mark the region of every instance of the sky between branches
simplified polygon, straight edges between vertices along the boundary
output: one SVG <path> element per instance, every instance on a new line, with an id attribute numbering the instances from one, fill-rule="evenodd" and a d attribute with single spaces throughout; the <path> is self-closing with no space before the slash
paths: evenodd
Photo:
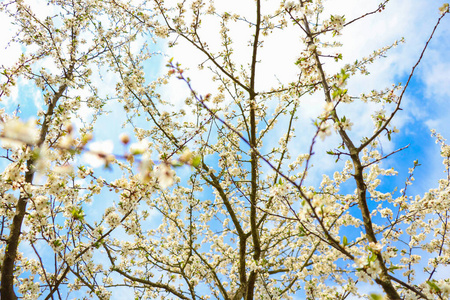
<path id="1" fill-rule="evenodd" d="M 421 194 L 427 189 L 437 186 L 437 179 L 441 178 L 443 169 L 438 147 L 430 136 L 430 129 L 434 128 L 446 138 L 450 139 L 449 117 L 450 113 L 450 52 L 450 18 L 445 18 L 430 45 L 420 66 L 403 100 L 402 110 L 394 120 L 394 124 L 401 132 L 393 137 L 393 143 L 384 143 L 386 153 L 411 143 L 408 149 L 384 162 L 400 172 L 400 176 L 393 180 L 399 184 L 404 181 L 408 169 L 416 158 L 422 165 L 415 174 L 416 182 L 411 188 L 411 194 Z M 343 61 L 349 63 L 368 55 L 377 49 L 388 45 L 404 37 L 406 42 L 388 52 L 388 57 L 377 61 L 369 67 L 370 76 L 356 76 L 351 78 L 347 87 L 351 95 L 358 96 L 361 92 L 384 88 L 399 82 L 405 83 L 407 78 L 434 26 L 439 15 L 438 8 L 446 1 L 392 0 L 383 12 L 370 16 L 343 30 L 343 36 L 339 38 L 343 45 Z M 296 70 L 293 63 L 300 50 L 298 41 L 289 39 L 289 30 L 271 42 L 266 43 L 261 52 L 261 65 L 258 65 L 259 86 L 275 84 L 276 80 L 290 77 Z M 204 60 L 192 47 L 185 46 L 170 48 L 161 40 L 155 49 L 167 53 L 167 57 L 162 57 L 149 63 L 147 70 L 155 75 L 168 72 L 165 65 L 170 57 L 190 69 L 186 72 L 192 80 L 193 87 L 203 95 L 210 92 L 211 74 L 207 71 L 198 71 L 196 66 Z M 11 112 L 20 105 L 21 117 L 25 120 L 35 115 L 37 109 L 42 107 L 42 99 L 38 90 L 33 89 L 22 79 L 15 88 L 10 99 L 2 99 L 0 106 Z M 95 141 L 112 139 L 118 152 L 122 150 L 117 136 L 122 132 L 131 132 L 130 128 L 121 129 L 119 120 L 124 121 L 123 110 L 117 103 L 107 108 L 112 112 L 100 118 L 96 131 Z M 345 15 L 347 21 L 375 8 L 380 2 L 375 0 L 360 1 L 356 0 L 333 1 L 329 1 L 326 14 Z M 0 46 L 2 50 L 0 57 L 0 65 L 7 65 L 16 60 L 22 51 L 26 51 L 21 45 L 11 45 L 5 49 L 13 31 L 7 18 L 0 18 Z M 345 115 L 351 119 L 354 124 L 351 134 L 361 136 L 371 128 L 370 111 L 355 103 L 346 107 Z M 301 126 L 314 130 L 311 120 L 320 114 L 323 108 L 321 95 L 316 95 L 305 100 L 303 106 Z M 163 92 L 163 96 L 181 105 L 189 92 L 185 84 L 179 81 L 174 87 Z M 316 163 L 317 168 L 313 169 L 312 181 L 320 182 L 322 173 L 331 172 L 335 168 L 332 157 L 324 157 L 322 166 Z M 238 5 L 242 15 L 247 11 L 250 16 L 253 12 L 251 0 L 223 1 L 231 7 Z M 242 59 L 249 61 L 249 56 L 244 53 L 249 35 L 236 36 L 234 38 L 238 45 L 242 45 Z M 96 78 L 102 80 L 105 88 L 104 93 L 114 93 L 114 77 L 106 77 L 102 79 Z M 333 136 L 316 146 L 330 149 L 339 142 L 337 137 Z M 204 33 L 213 40 L 218 31 L 212 25 Z M 328 72 L 338 71 L 337 66 L 326 66 Z M 221 1 L 217 1 L 217 11 L 224 11 Z M 118 125 L 112 131 L 110 124 L 112 118 Z M 305 136 L 305 147 L 309 145 L 311 137 Z M 36 6 L 44 15 L 46 7 Z M 264 1 L 263 5 L 270 6 L 270 1 Z M 275 143 L 280 137 L 274 137 Z"/>
<path id="2" fill-rule="evenodd" d="M 439 14 L 438 9 L 445 1 L 424 2 L 420 1 L 397 0 L 389 3 L 383 12 L 368 17 L 344 29 L 343 34 L 339 39 L 343 44 L 343 62 L 350 62 L 368 55 L 374 50 L 390 44 L 404 37 L 406 42 L 388 52 L 388 58 L 380 59 L 370 66 L 370 77 L 356 76 L 349 80 L 348 88 L 351 95 L 358 96 L 361 92 L 388 87 L 394 83 L 405 82 L 412 66 L 416 61 L 430 33 Z M 450 98 L 450 62 L 448 58 L 450 41 L 450 21 L 445 18 L 428 49 L 404 100 L 403 110 L 394 120 L 394 125 L 400 129 L 400 134 L 395 137 L 393 144 L 386 144 L 386 152 L 411 143 L 411 148 L 403 152 L 406 164 L 419 157 L 423 159 L 427 169 L 434 174 L 440 169 L 441 162 L 436 155 L 436 160 L 425 160 L 438 150 L 431 141 L 430 129 L 434 128 L 445 137 L 450 137 L 450 130 L 447 124 L 450 108 L 447 104 Z M 287 30 L 274 39 L 266 41 L 261 53 L 261 63 L 258 67 L 258 81 L 261 86 L 275 84 L 278 78 L 281 82 L 297 71 L 293 63 L 300 49 L 298 40 L 288 38 L 291 31 Z M 214 92 L 207 89 L 211 86 L 210 71 L 197 71 L 197 65 L 204 60 L 194 48 L 180 43 L 181 47 L 167 48 L 165 42 L 160 41 L 157 48 L 169 55 L 150 62 L 147 69 L 148 73 L 162 74 L 168 71 L 165 65 L 170 56 L 190 69 L 188 74 L 193 80 L 193 87 L 203 94 Z M 14 111 L 20 103 L 21 117 L 26 119 L 35 115 L 36 109 L 41 107 L 42 103 L 39 91 L 28 87 L 23 79 L 15 88 L 10 99 L 3 99 L 2 105 L 9 111 Z M 327 2 L 325 15 L 332 14 L 343 15 L 350 20 L 376 7 L 379 1 L 344 0 Z M 2 50 L 0 65 L 7 65 L 16 60 L 24 48 L 19 45 L 11 45 L 5 49 L 13 30 L 7 18 L 1 18 L 0 25 L 3 29 L 0 35 L 0 43 Z M 370 129 L 371 123 L 367 109 L 353 104 L 347 107 L 345 113 L 355 125 L 352 131 L 355 135 Z M 105 121 L 99 124 L 95 140 L 112 139 L 119 145 L 118 134 L 124 130 L 117 126 L 113 133 L 106 119 L 120 117 L 121 107 L 116 103 L 116 107 L 108 107 L 113 113 L 104 117 Z M 317 104 L 321 95 L 309 98 L 303 106 L 305 124 L 301 126 L 310 126 L 312 118 L 320 114 L 323 106 Z M 229 7 L 239 7 L 239 13 L 252 15 L 252 1 L 228 1 L 216 4 L 218 12 L 225 11 Z M 188 93 L 187 87 L 180 81 L 175 88 L 169 89 L 162 94 L 175 102 L 182 103 Z M 242 46 L 243 62 L 249 61 L 249 54 L 245 46 L 250 36 L 245 33 L 232 36 L 237 46 Z M 104 94 L 114 92 L 114 77 L 101 78 L 105 87 Z M 208 30 L 203 33 L 212 40 L 219 39 L 216 27 L 207 25 Z M 46 7 L 35 5 L 36 12 L 46 14 Z M 329 73 L 340 70 L 330 64 L 325 67 Z M 435 182 L 441 173 L 434 176 L 425 176 L 431 182 Z M 263 4 L 263 8 L 272 6 L 267 0 Z M 404 162 L 396 160 L 398 166 L 402 166 Z M 325 142 L 332 143 L 333 137 Z M 305 137 L 305 145 L 310 137 Z"/>

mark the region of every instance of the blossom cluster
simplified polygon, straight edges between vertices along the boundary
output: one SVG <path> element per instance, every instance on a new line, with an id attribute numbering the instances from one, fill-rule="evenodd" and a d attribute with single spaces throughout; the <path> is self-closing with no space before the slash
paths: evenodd
<path id="1" fill-rule="evenodd" d="M 0 6 L 19 29 L 14 40 L 27 49 L 17 63 L 3 70 L 0 97 L 8 97 L 12 86 L 24 80 L 41 94 L 36 120 L 22 121 L 20 111 L 0 110 L 3 169 L 0 174 L 0 265 L 10 276 L 1 279 L 2 288 L 25 299 L 78 296 L 111 299 L 119 287 L 137 299 L 177 298 L 186 299 L 236 299 L 258 297 L 264 299 L 289 299 L 300 294 L 312 299 L 368 298 L 365 282 L 376 285 L 391 299 L 445 299 L 450 297 L 450 282 L 441 271 L 449 265 L 450 147 L 439 133 L 432 133 L 440 147 L 446 173 L 436 186 L 422 195 L 411 195 L 419 161 L 413 161 L 401 189 L 386 187 L 397 173 L 386 159 L 401 150 L 386 152 L 384 133 L 389 138 L 399 130 L 390 123 L 400 109 L 405 87 L 398 85 L 353 96 L 349 77 L 368 74 L 368 66 L 398 43 L 388 46 L 346 65 L 336 50 L 344 27 L 360 20 L 347 21 L 341 14 L 324 15 L 325 1 L 254 1 L 253 11 L 205 0 L 174 1 L 48 1 L 48 12 L 37 9 L 33 1 L 23 0 Z M 265 46 L 293 28 L 300 45 L 292 66 L 294 74 L 265 74 Z M 173 48 L 188 52 L 190 46 L 202 56 L 199 73 L 170 59 L 167 72 L 150 73 L 148 62 L 161 51 L 168 51 L 157 58 L 165 60 Z M 97 127 L 111 108 L 120 108 L 124 132 L 112 140 L 104 140 Z M 360 136 L 358 120 L 341 114 L 355 103 L 372 112 L 373 134 Z M 312 131 L 303 122 L 310 105 L 314 110 Z M 339 73 L 328 72 L 329 62 L 339 65 Z M 248 33 L 248 42 L 242 47 L 237 36 Z M 169 48 L 159 47 L 151 42 L 168 42 Z M 448 13 L 448 4 L 440 8 L 441 15 Z M 266 83 L 267 77 L 277 77 L 276 83 Z M 220 34 L 212 37 L 207 33 L 211 28 Z M 107 118 L 111 131 L 116 123 Z M 331 145 L 332 150 L 323 150 L 323 145 Z M 384 10 L 385 2 L 374 11 Z M 334 133 L 333 141 L 325 140 Z"/>

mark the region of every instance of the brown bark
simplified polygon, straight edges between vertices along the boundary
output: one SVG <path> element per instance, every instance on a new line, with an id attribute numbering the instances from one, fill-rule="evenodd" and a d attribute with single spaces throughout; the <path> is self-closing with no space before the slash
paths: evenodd
<path id="1" fill-rule="evenodd" d="M 22 191 L 16 207 L 16 213 L 10 226 L 10 233 L 6 243 L 6 249 L 2 265 L 0 289 L 0 293 L 1 299 L 16 300 L 18 298 L 14 290 L 14 278 L 15 262 L 17 257 L 17 253 L 20 242 L 21 229 L 26 211 L 28 200 L 31 196 Z M 36 146 L 40 147 L 44 142 L 49 130 L 49 126 L 57 103 L 67 88 L 67 84 L 62 84 L 58 90 L 54 95 L 51 102 L 48 107 L 40 133 L 39 139 Z M 34 176 L 34 167 L 35 159 L 32 158 L 27 161 L 27 170 L 25 174 L 25 183 L 32 184 Z"/>

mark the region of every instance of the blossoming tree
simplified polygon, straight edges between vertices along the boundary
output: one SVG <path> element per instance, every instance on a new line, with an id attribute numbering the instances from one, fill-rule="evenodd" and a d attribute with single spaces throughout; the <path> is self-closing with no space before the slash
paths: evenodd
<path id="1" fill-rule="evenodd" d="M 447 299 L 450 295 L 450 278 L 437 277 L 438 268 L 449 265 L 448 214 L 450 210 L 448 176 L 423 196 L 410 196 L 406 187 L 399 192 L 384 192 L 380 177 L 397 173 L 381 163 L 402 149 L 383 154 L 380 139 L 387 143 L 397 131 L 391 122 L 401 109 L 405 91 L 441 20 L 449 12 L 448 3 L 440 7 L 441 14 L 405 84 L 356 96 L 345 88 L 350 77 L 358 73 L 368 76 L 367 65 L 386 54 L 397 42 L 351 64 L 344 64 L 335 39 L 363 18 L 374 16 L 389 4 L 385 1 L 357 19 L 347 20 L 341 15 L 325 15 L 323 1 L 251 1 L 251 12 L 234 7 L 216 7 L 212 1 L 120 1 L 62 0 L 48 2 L 49 12 L 39 14 L 25 1 L 2 2 L 2 13 L 8 15 L 19 32 L 12 40 L 27 49 L 16 64 L 3 68 L 1 97 L 6 99 L 17 80 L 25 80 L 41 90 L 42 102 L 35 121 L 21 121 L 19 112 L 0 111 L 3 169 L 0 176 L 1 216 L 0 254 L 2 299 L 58 299 L 75 296 L 108 299 L 126 291 L 138 299 L 282 299 L 297 296 L 307 299 L 347 299 L 360 296 L 375 299 Z M 294 77 L 268 85 L 260 70 L 265 42 L 285 31 L 298 35 L 299 46 Z M 157 37 L 173 48 L 191 46 L 203 60 L 198 67 L 211 78 L 206 88 L 196 78 L 197 71 L 187 70 L 173 58 L 165 58 L 167 72 L 152 80 L 145 71 L 156 47 L 149 43 Z M 133 135 L 123 134 L 116 139 L 127 149 L 123 153 L 113 152 L 113 141 L 103 141 L 95 133 L 96 121 L 111 103 L 122 106 L 127 128 L 133 128 Z M 363 137 L 350 134 L 353 123 L 343 112 L 356 102 L 384 107 L 372 112 L 373 130 Z M 324 175 L 321 184 L 311 184 L 314 156 L 331 155 L 342 169 L 331 176 Z M 299 128 L 304 102 L 312 96 L 323 100 L 310 132 Z M 334 132 L 340 140 L 334 150 L 322 149 L 316 144 Z M 450 148 L 441 135 L 433 133 L 442 150 L 445 168 L 449 168 Z M 101 76 L 111 76 L 116 88 L 105 91 Z M 172 85 L 183 84 L 185 96 L 167 92 Z M 380 294 L 367 294 L 365 282 L 379 286 Z M 340 67 L 338 73 L 325 70 L 325 62 L 331 61 Z M 206 26 L 217 26 L 218 37 L 209 35 Z M 234 41 L 248 32 L 246 47 Z M 307 140 L 307 152 L 301 153 L 298 144 Z M 405 186 L 413 181 L 415 162 Z M 378 206 L 371 210 L 368 202 L 377 202 Z M 423 269 L 428 276 L 415 276 Z M 356 230 L 360 235 L 348 234 Z"/>

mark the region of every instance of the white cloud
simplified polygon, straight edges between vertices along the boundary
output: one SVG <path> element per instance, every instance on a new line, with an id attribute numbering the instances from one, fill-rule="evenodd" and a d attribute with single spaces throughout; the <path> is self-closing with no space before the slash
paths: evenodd
<path id="1" fill-rule="evenodd" d="M 443 101 L 447 102 L 450 98 L 450 63 L 447 56 L 441 55 L 442 51 L 448 50 L 450 46 L 450 43 L 446 49 L 434 49 L 429 52 L 428 58 L 422 69 L 421 76 L 424 82 L 425 86 L 425 96 L 430 99 L 433 98 L 439 101 Z M 450 36 L 450 31 L 448 33 Z"/>
<path id="2" fill-rule="evenodd" d="M 19 44 L 15 43 L 8 44 L 9 42 L 14 36 L 17 28 L 11 24 L 12 19 L 2 12 L 0 12 L 0 28 L 2 28 L 0 35 L 0 45 L 2 53 L 0 56 L 0 66 L 9 66 L 19 58 L 21 53 L 21 48 Z"/>
<path id="3" fill-rule="evenodd" d="M 407 42 L 388 51 L 386 58 L 380 58 L 369 66 L 370 76 L 352 76 L 347 87 L 352 97 L 376 89 L 383 89 L 401 81 L 405 85 L 406 79 L 418 58 L 439 16 L 438 9 L 440 5 L 416 1 L 401 0 L 388 3 L 383 11 L 366 17 L 346 27 L 338 39 L 344 46 L 330 51 L 343 51 L 343 62 L 336 63 L 332 60 L 325 60 L 324 67 L 329 75 L 337 71 L 346 63 L 350 63 L 369 55 L 375 50 L 386 46 L 404 37 Z M 397 115 L 392 124 L 404 132 L 414 132 L 409 126 L 415 122 L 429 122 L 435 116 L 420 104 L 424 101 L 420 96 L 409 94 L 414 89 L 425 92 L 428 97 L 435 96 L 437 102 L 446 103 L 444 98 L 450 86 L 444 78 L 448 78 L 447 53 L 450 34 L 436 34 L 413 81 L 425 83 L 425 88 L 411 85 L 403 100 L 402 110 Z M 259 50 L 259 59 L 257 67 L 257 90 L 268 90 L 277 83 L 278 78 L 283 83 L 296 80 L 297 68 L 293 63 L 303 48 L 298 37 L 302 34 L 300 29 L 290 26 L 285 31 L 276 31 L 267 37 L 262 37 L 265 46 Z M 185 75 L 190 77 L 193 87 L 203 94 L 210 92 L 214 93 L 216 86 L 211 80 L 212 73 L 206 69 L 199 71 L 196 66 L 206 60 L 205 56 L 187 42 L 178 37 L 179 45 L 173 48 L 168 49 L 169 55 L 189 69 Z M 299 109 L 300 119 L 297 123 L 297 135 L 292 155 L 307 152 L 314 130 L 310 121 L 320 114 L 324 103 L 322 93 L 303 98 Z M 348 117 L 355 124 L 349 134 L 357 141 L 362 137 L 371 134 L 373 130 L 370 114 L 382 107 L 374 103 L 367 104 L 355 102 L 349 105 L 340 105 L 339 115 Z M 254 31 L 244 22 L 230 22 L 230 35 L 234 43 L 234 58 L 238 69 L 240 63 L 248 71 L 251 54 L 248 44 Z M 331 14 L 344 15 L 349 21 L 377 8 L 381 1 L 375 0 L 362 1 L 354 0 L 326 1 L 324 17 Z M 216 4 L 219 15 L 225 11 L 242 15 L 250 22 L 254 21 L 255 10 L 253 1 L 220 2 Z M 208 43 L 210 49 L 217 51 L 220 45 L 219 27 L 216 19 L 209 17 L 202 22 L 203 27 L 199 32 L 204 42 Z M 173 99 L 174 103 L 184 104 L 184 98 L 187 94 L 184 83 L 178 83 L 172 88 L 164 91 L 165 99 Z M 333 158 L 316 152 L 315 162 L 327 162 L 316 166 L 317 174 L 328 171 L 335 167 Z M 338 145 L 338 139 L 334 136 L 316 145 L 316 149 L 327 150 Z M 393 143 L 387 143 L 387 138 L 382 136 L 384 154 L 399 147 Z M 450 112 L 450 108 L 442 104 L 442 115 L 437 123 L 444 124 L 443 120 Z M 275 136 L 271 139 L 266 139 L 265 144 L 269 148 L 277 145 L 279 136 Z M 279 5 L 276 1 L 262 3 L 263 12 L 268 6 Z M 445 19 L 438 32 L 448 32 Z M 436 48 L 435 43 L 441 46 Z M 280 135 L 285 133 L 277 131 Z"/>

